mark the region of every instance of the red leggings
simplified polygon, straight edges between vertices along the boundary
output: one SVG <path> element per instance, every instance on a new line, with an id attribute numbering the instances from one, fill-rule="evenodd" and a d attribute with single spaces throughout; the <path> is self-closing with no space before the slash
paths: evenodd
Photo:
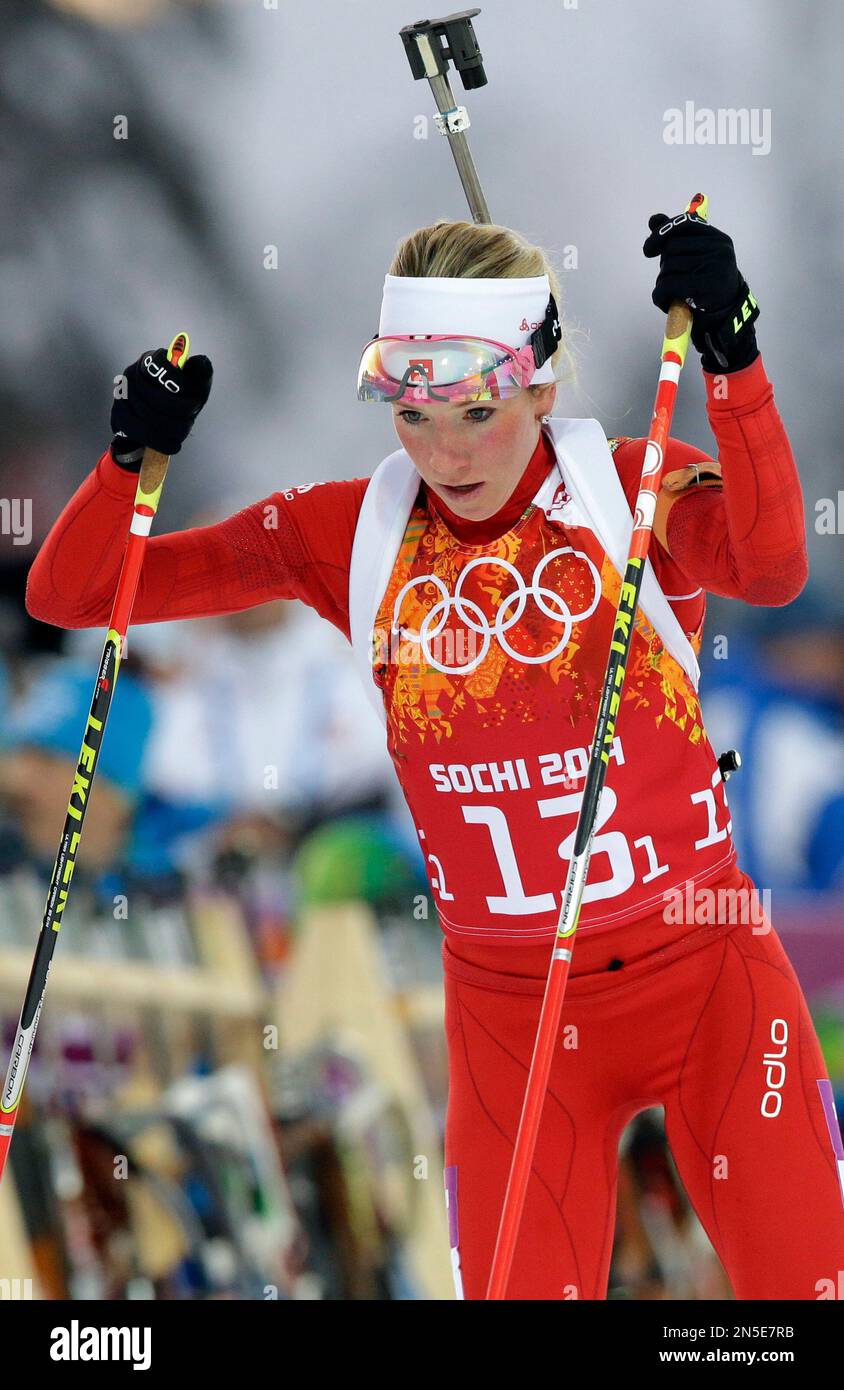
<path id="1" fill-rule="evenodd" d="M 767 917 L 764 925 L 709 925 L 653 950 L 654 933 L 628 927 L 624 965 L 609 971 L 606 963 L 617 953 L 598 937 L 578 936 L 566 997 L 508 1293 L 509 1299 L 605 1299 L 614 1236 L 618 1145 L 623 1128 L 640 1109 L 664 1105 L 668 1140 L 685 1189 L 739 1299 L 835 1299 L 844 1265 L 844 1162 L 825 1063 L 799 982 Z M 453 1262 L 459 1297 L 484 1298 L 545 980 L 495 972 L 460 959 L 443 943 L 450 1081 L 446 1134 L 446 1187 Z"/>

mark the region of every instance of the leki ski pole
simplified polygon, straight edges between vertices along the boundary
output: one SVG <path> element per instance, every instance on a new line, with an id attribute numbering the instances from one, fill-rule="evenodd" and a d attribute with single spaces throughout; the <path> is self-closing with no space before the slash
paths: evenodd
<path id="1" fill-rule="evenodd" d="M 73 779 L 63 830 L 47 895 L 46 906 L 0 1102 L 0 1180 L 4 1170 L 28 1070 L 54 952 L 64 914 L 96 768 L 122 657 L 148 536 L 156 513 L 170 457 L 148 447 L 144 451 L 128 538 L 78 762 Z M 187 333 L 180 333 L 172 340 L 167 355 L 171 363 L 182 368 L 188 359 L 190 343 Z"/>
<path id="2" fill-rule="evenodd" d="M 495 1247 L 486 1299 L 503 1300 L 506 1294 L 547 1087 L 586 880 L 600 797 L 605 783 L 610 750 L 615 733 L 642 579 L 651 539 L 655 510 L 680 374 L 688 347 L 692 313 L 683 301 L 675 301 L 668 314 L 653 414 L 646 445 L 627 563 L 621 588 L 574 843 L 551 960 Z M 707 196 L 697 193 L 685 210 L 705 219 L 709 210 Z"/>

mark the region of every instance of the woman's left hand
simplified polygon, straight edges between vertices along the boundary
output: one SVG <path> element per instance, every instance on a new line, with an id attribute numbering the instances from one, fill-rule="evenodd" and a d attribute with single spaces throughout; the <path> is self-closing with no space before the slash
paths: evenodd
<path id="1" fill-rule="evenodd" d="M 731 238 L 694 213 L 685 213 L 672 219 L 662 212 L 649 218 L 650 234 L 642 246 L 645 257 L 660 257 L 660 271 L 652 296 L 653 302 L 666 313 L 675 300 L 685 301 L 694 312 L 690 339 L 702 356 L 702 365 L 709 373 L 733 372 L 749 365 L 758 354 L 754 324 L 759 315 L 757 302 L 738 268 Z"/>

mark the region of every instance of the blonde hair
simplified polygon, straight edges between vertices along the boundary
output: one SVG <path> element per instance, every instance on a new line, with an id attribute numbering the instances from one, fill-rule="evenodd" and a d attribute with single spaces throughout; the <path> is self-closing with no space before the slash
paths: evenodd
<path id="1" fill-rule="evenodd" d="M 388 273 L 395 276 L 481 278 L 517 278 L 547 274 L 552 294 L 559 310 L 563 336 L 551 359 L 557 384 L 575 382 L 577 373 L 571 342 L 571 331 L 563 319 L 560 286 L 555 269 L 547 253 L 514 230 L 501 225 L 440 219 L 430 225 L 417 229 L 398 244 Z M 542 390 L 542 386 L 529 386 L 529 390 L 533 395 Z"/>

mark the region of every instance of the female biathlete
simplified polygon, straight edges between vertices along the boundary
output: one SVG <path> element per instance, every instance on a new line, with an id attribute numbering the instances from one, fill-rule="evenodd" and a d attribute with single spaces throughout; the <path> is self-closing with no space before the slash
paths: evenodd
<path id="1" fill-rule="evenodd" d="M 596 421 L 552 417 L 556 388 L 571 354 L 558 316 L 559 286 L 545 253 L 506 227 L 439 220 L 401 242 L 385 280 L 379 334 L 362 351 L 358 397 L 390 403 L 400 447 L 369 477 L 278 490 L 219 524 L 150 538 L 133 612 L 135 624 L 225 614 L 279 598 L 300 598 L 350 637 L 418 831 L 442 927 L 450 1078 L 445 1178 L 456 1292 L 472 1300 L 484 1297 L 592 738 L 643 461 L 643 438 L 607 438 Z M 652 216 L 644 253 L 661 259 L 653 300 L 664 311 L 678 298 L 692 307 L 718 461 L 675 439 L 668 450 L 566 996 L 508 1296 L 515 1299 L 604 1299 L 613 1240 L 618 1141 L 623 1128 L 640 1109 L 661 1104 L 681 1179 L 740 1299 L 835 1298 L 844 1261 L 844 1211 L 830 1083 L 800 985 L 750 879 L 738 868 L 721 771 L 704 729 L 696 686 L 707 591 L 757 605 L 787 605 L 805 586 L 807 567 L 801 485 L 755 339 L 756 301 L 737 267 L 731 238 L 690 213 Z M 110 446 L 59 516 L 31 568 L 26 606 L 33 616 L 68 629 L 107 625 L 126 538 L 143 446 L 176 455 L 211 390 L 211 362 L 199 356 L 174 369 L 162 349 L 145 353 L 117 380 Z"/>

